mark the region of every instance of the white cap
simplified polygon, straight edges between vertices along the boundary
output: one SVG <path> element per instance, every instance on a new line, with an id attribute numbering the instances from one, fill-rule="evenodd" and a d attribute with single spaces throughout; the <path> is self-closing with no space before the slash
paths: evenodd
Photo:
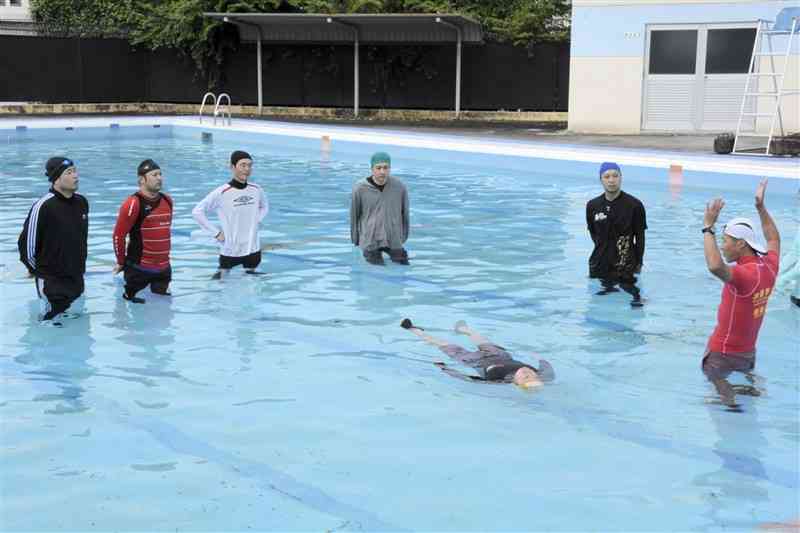
<path id="1" fill-rule="evenodd" d="M 753 250 L 762 255 L 767 253 L 767 249 L 757 238 L 753 228 L 754 224 L 750 219 L 742 217 L 737 217 L 728 222 L 724 227 L 724 233 L 734 238 L 744 240 Z"/>

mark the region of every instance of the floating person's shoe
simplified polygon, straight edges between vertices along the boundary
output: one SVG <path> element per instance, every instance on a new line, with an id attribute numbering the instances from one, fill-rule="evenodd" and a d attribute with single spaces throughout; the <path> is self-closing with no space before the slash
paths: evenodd
<path id="1" fill-rule="evenodd" d="M 259 276 L 266 275 L 266 273 L 253 270 L 245 270 L 245 272 L 246 274 Z"/>
<path id="2" fill-rule="evenodd" d="M 790 301 L 795 305 L 799 307 L 800 307 L 800 297 L 797 297 L 793 295 L 790 295 Z"/>
<path id="3" fill-rule="evenodd" d="M 124 299 L 133 303 L 139 304 L 143 304 L 147 301 L 144 299 L 131 294 L 130 296 L 127 292 L 123 293 L 123 299 Z"/>
<path id="4" fill-rule="evenodd" d="M 644 302 L 642 300 L 639 296 L 635 296 L 630 303 L 631 306 L 635 308 L 643 307 L 644 306 Z"/>
<path id="5" fill-rule="evenodd" d="M 65 312 L 61 314 L 61 317 L 65 319 L 69 319 L 73 320 L 78 318 L 82 315 L 81 314 L 76 312 Z"/>
<path id="6" fill-rule="evenodd" d="M 63 323 L 61 321 L 53 319 L 48 319 L 50 320 L 43 320 L 39 323 L 45 327 L 54 327 L 59 328 L 63 327 Z"/>
<path id="7" fill-rule="evenodd" d="M 408 318 L 404 318 L 401 322 L 401 327 L 405 329 L 409 329 L 413 328 L 421 330 L 425 330 L 422 328 L 414 325 L 410 319 Z"/>
<path id="8" fill-rule="evenodd" d="M 211 280 L 220 280 L 222 279 L 222 275 L 221 271 L 218 271 L 211 276 Z"/>

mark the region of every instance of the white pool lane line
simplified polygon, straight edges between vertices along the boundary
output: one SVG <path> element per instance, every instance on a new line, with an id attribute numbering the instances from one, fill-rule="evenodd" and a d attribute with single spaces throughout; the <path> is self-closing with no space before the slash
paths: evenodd
<path id="1" fill-rule="evenodd" d="M 32 129 L 69 127 L 92 128 L 107 127 L 113 123 L 125 126 L 169 125 L 221 132 L 244 132 L 318 139 L 328 135 L 332 142 L 341 141 L 364 143 L 505 156 L 565 160 L 593 163 L 611 160 L 621 164 L 665 169 L 677 164 L 685 170 L 784 178 L 800 181 L 800 158 L 772 158 L 752 156 L 708 155 L 676 151 L 644 150 L 603 146 L 560 144 L 549 141 L 532 141 L 500 140 L 492 138 L 468 137 L 436 133 L 415 133 L 387 128 L 362 128 L 355 126 L 328 124 L 301 124 L 236 118 L 231 126 L 214 125 L 208 116 L 201 125 L 196 117 L 152 116 L 105 116 L 101 117 L 61 117 L 51 118 L 29 117 L 0 117 L 0 130 L 14 130 L 18 126 L 25 126 Z"/>

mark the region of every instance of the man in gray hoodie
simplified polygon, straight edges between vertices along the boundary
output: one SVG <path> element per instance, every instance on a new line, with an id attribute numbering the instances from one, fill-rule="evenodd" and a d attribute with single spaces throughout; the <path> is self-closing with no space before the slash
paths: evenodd
<path id="1" fill-rule="evenodd" d="M 392 261 L 399 264 L 408 265 L 408 255 L 403 245 L 408 238 L 410 225 L 409 204 L 407 189 L 401 180 L 390 175 L 391 161 L 390 156 L 384 152 L 376 152 L 371 159 L 371 176 L 358 181 L 353 188 L 350 213 L 351 231 L 351 239 L 353 244 L 360 247 L 367 262 L 378 265 L 385 265 L 382 255 L 386 251 Z"/>

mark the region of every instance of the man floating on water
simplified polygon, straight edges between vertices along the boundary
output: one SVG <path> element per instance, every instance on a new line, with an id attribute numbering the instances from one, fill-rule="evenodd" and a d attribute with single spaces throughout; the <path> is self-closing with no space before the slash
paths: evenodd
<path id="1" fill-rule="evenodd" d="M 465 321 L 458 321 L 453 328 L 457 333 L 468 336 L 478 347 L 477 351 L 471 352 L 462 347 L 434 337 L 425 333 L 423 328 L 414 325 L 408 317 L 401 322 L 401 326 L 430 344 L 436 346 L 443 352 L 453 359 L 476 370 L 478 375 L 465 374 L 449 367 L 443 363 L 436 363 L 441 369 L 451 376 L 470 381 L 502 383 L 512 383 L 524 389 L 531 389 L 541 387 L 543 383 L 554 380 L 555 376 L 551 365 L 545 360 L 539 360 L 539 369 L 514 359 L 506 349 L 493 343 L 468 326 Z"/>

